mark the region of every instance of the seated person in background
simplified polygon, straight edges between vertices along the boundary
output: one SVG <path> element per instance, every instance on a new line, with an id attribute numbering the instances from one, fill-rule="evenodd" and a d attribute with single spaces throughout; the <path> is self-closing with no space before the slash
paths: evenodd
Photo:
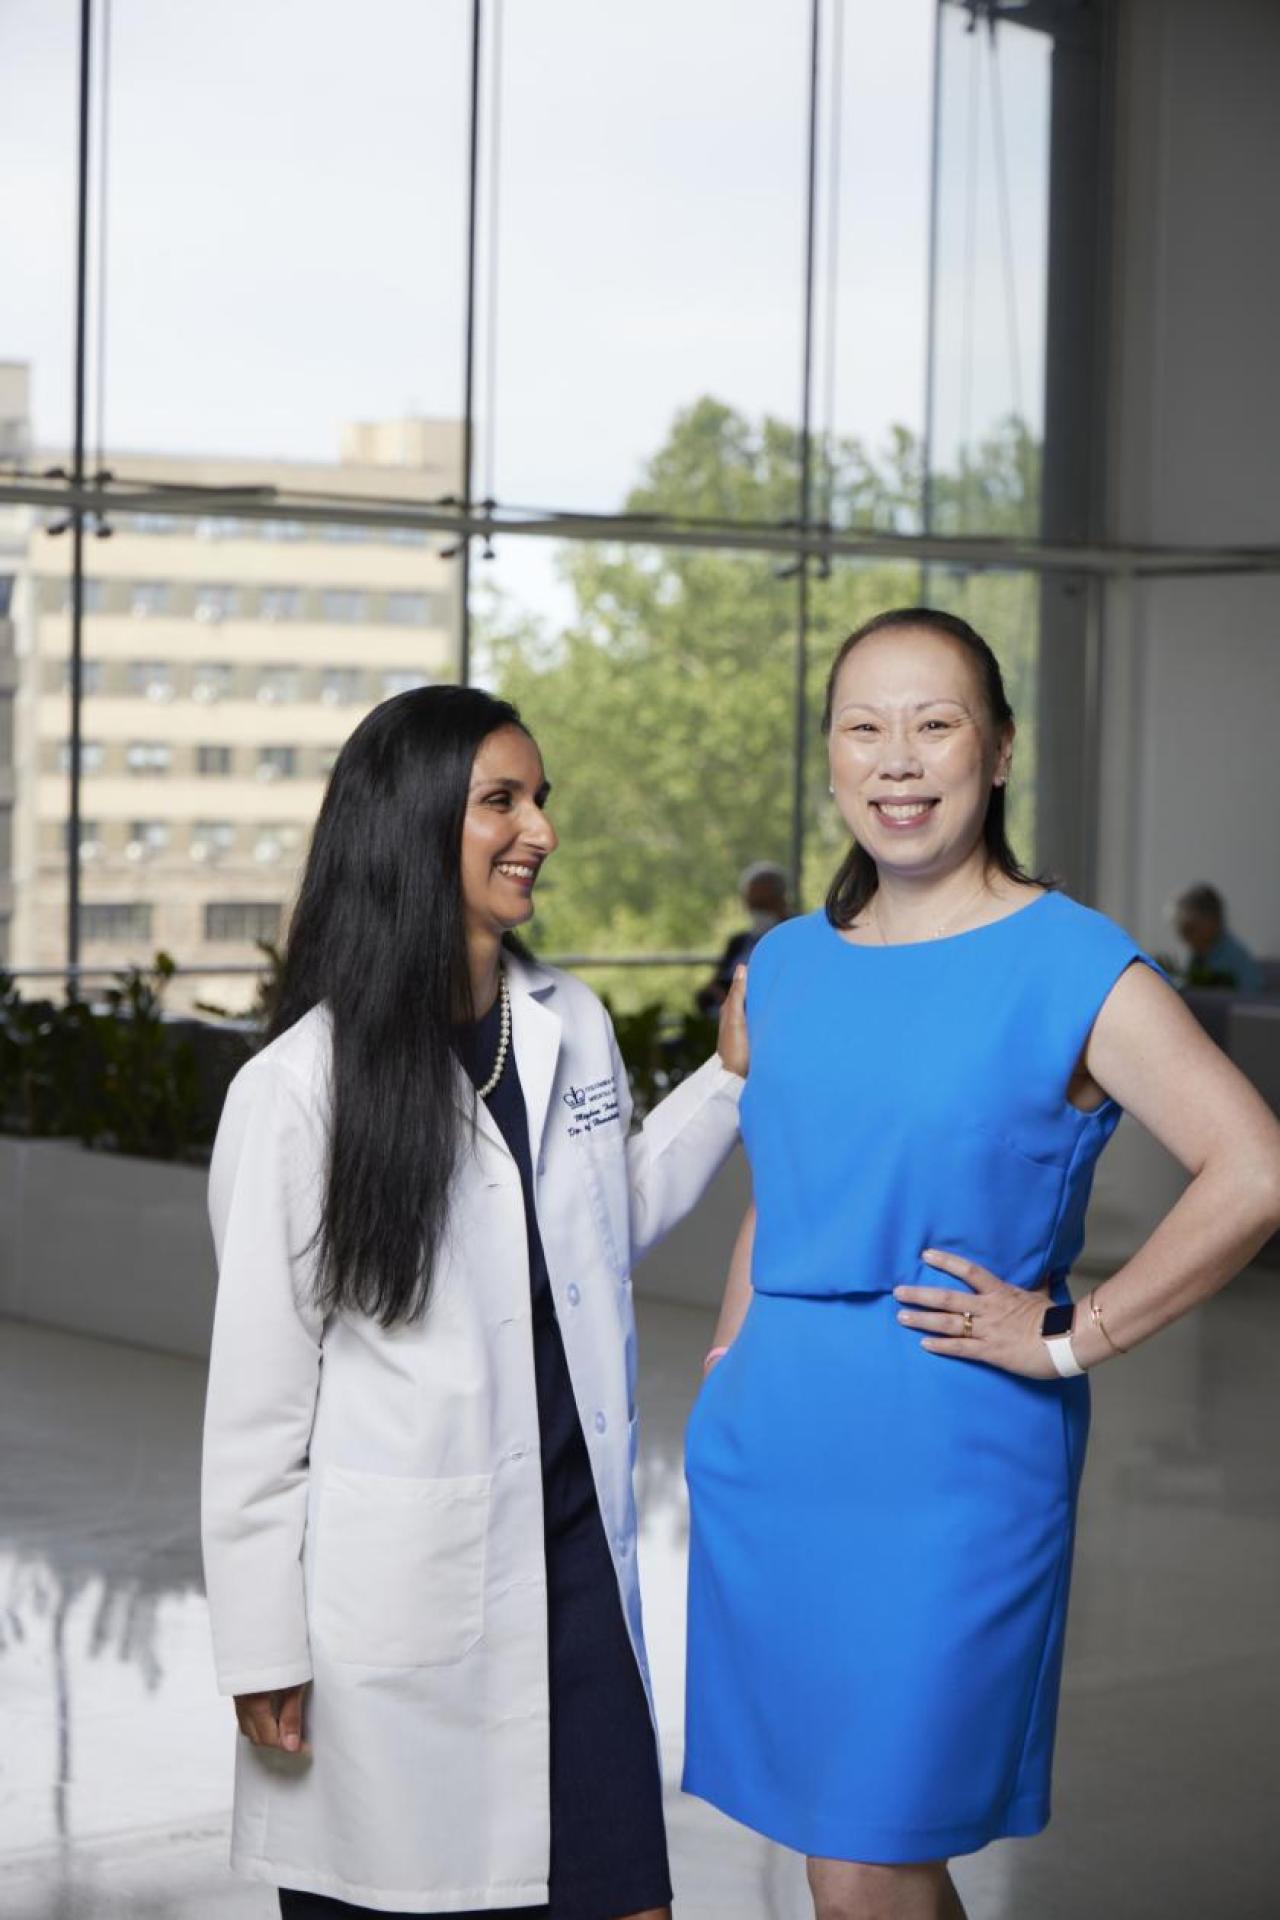
<path id="1" fill-rule="evenodd" d="M 790 916 L 786 872 L 773 862 L 761 861 L 749 865 L 740 876 L 739 887 L 742 901 L 749 917 L 749 927 L 732 935 L 718 961 L 712 980 L 697 992 L 696 1003 L 703 1014 L 715 1015 L 727 997 L 732 981 L 735 967 L 746 962 L 757 941 L 774 926 Z"/>
<path id="2" fill-rule="evenodd" d="M 1262 971 L 1251 953 L 1227 927 L 1225 902 L 1218 890 L 1208 883 L 1197 883 L 1184 890 L 1174 902 L 1172 918 L 1179 937 L 1190 950 L 1185 979 L 1188 986 L 1228 986 L 1245 995 L 1262 992 Z"/>

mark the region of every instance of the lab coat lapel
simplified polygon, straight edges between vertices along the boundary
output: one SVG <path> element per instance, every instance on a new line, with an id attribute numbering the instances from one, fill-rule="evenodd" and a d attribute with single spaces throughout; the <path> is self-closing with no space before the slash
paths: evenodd
<path id="1" fill-rule="evenodd" d="M 560 1016 L 546 1001 L 554 985 L 553 978 L 534 963 L 522 960 L 519 956 L 508 954 L 505 960 L 510 991 L 512 1018 L 512 1041 L 527 1113 L 531 1159 L 537 1164 L 558 1063 L 562 1034 Z"/>

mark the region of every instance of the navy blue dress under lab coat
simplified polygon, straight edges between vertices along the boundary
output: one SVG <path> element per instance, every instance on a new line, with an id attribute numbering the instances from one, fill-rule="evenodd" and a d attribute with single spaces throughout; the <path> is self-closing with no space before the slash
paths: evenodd
<path id="1" fill-rule="evenodd" d="M 540 1430 L 547 1574 L 550 1723 L 551 1846 L 548 1907 L 509 1910 L 513 1920 L 614 1920 L 671 1902 L 659 1760 L 648 1705 L 629 1639 L 564 1352 L 536 1212 L 526 1110 L 513 1052 L 509 1050 L 503 1076 L 486 1101 L 519 1169 L 525 1206 L 533 1312 L 534 1363 Z M 460 1031 L 460 1053 L 477 1086 L 489 1077 L 496 1059 L 501 1019 L 497 1003 L 483 1019 Z M 281 1890 L 282 1920 L 333 1920 L 370 1911 L 325 1896 Z M 431 1920 L 431 1916 L 383 1916 L 380 1920 Z M 503 1920 L 507 1910 L 489 1910 L 483 1920 Z"/>

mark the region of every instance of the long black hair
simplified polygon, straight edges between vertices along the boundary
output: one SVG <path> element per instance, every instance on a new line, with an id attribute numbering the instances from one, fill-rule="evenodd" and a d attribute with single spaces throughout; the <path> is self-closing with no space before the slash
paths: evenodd
<path id="1" fill-rule="evenodd" d="M 286 947 L 278 1002 L 266 1038 L 273 1039 L 321 1002 L 331 1015 L 333 1040 L 327 1175 L 316 1242 L 318 1303 L 325 1312 L 348 1309 L 375 1318 L 385 1327 L 411 1320 L 423 1311 L 448 1217 L 450 1191 L 468 1122 L 460 1101 L 454 1022 L 474 1016 L 462 901 L 461 843 L 474 757 L 482 742 L 499 728 L 522 725 L 516 708 L 478 689 L 433 685 L 382 701 L 354 730 L 337 758 L 314 830 Z"/>
<path id="2" fill-rule="evenodd" d="M 953 614 L 926 607 L 892 609 L 867 620 L 845 639 L 836 653 L 827 679 L 822 720 L 823 736 L 830 735 L 836 682 L 843 663 L 857 644 L 874 633 L 910 629 L 927 631 L 960 642 L 976 665 L 983 700 L 996 733 L 1001 734 L 1015 722 L 999 664 L 987 641 L 967 622 Z M 828 919 L 835 927 L 848 928 L 869 904 L 879 885 L 877 868 L 871 856 L 855 841 L 830 884 L 825 904 Z M 1052 886 L 1058 884 L 1050 877 L 1030 874 L 1022 865 L 1009 842 L 1006 823 L 1006 792 L 1003 786 L 992 786 L 982 829 L 988 863 L 1012 881 Z"/>

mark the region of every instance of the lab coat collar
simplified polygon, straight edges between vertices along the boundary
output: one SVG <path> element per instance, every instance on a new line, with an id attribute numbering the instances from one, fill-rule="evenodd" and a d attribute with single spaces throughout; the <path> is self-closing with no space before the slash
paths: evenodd
<path id="1" fill-rule="evenodd" d="M 507 950 L 503 962 L 510 992 L 513 1048 L 527 1112 L 531 1158 L 536 1167 L 541 1147 L 559 1056 L 562 1033 L 560 1016 L 546 1000 L 555 987 L 554 975 L 534 961 Z M 469 1085 L 466 1092 L 478 1130 L 504 1153 L 510 1151 L 484 1100 L 472 1099 Z"/>

